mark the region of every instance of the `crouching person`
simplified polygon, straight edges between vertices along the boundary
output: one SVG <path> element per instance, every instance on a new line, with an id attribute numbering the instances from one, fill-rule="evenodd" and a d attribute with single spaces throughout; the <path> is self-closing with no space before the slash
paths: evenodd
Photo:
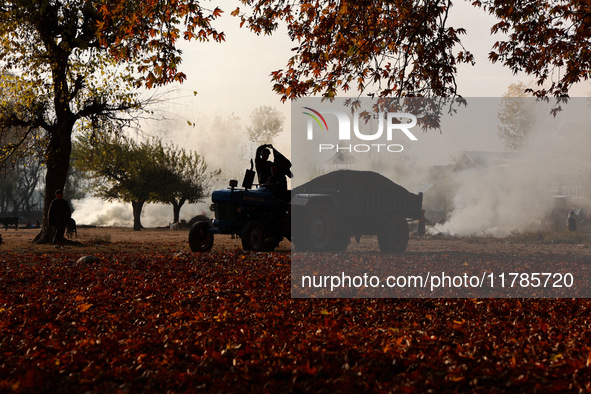
<path id="1" fill-rule="evenodd" d="M 71 209 L 69 204 L 63 197 L 63 191 L 60 189 L 55 192 L 56 198 L 51 202 L 48 215 L 49 223 L 54 230 L 55 231 L 53 241 L 57 248 L 62 248 L 65 241 L 64 233 L 71 218 Z"/>

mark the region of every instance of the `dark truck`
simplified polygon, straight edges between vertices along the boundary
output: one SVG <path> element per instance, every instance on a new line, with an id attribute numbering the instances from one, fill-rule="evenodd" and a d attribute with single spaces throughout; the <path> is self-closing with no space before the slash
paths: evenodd
<path id="1" fill-rule="evenodd" d="M 342 170 L 329 173 L 314 179 L 292 190 L 291 196 L 278 196 L 263 187 L 251 190 L 252 183 L 245 179 L 242 189 L 237 187 L 237 181 L 232 181 L 227 189 L 214 191 L 212 195 L 212 209 L 215 213 L 215 220 L 195 222 L 189 233 L 189 242 L 191 250 L 198 252 L 208 251 L 212 248 L 215 234 L 238 234 L 242 240 L 244 250 L 263 251 L 273 251 L 284 237 L 292 241 L 297 251 L 336 251 L 346 249 L 352 236 L 377 235 L 380 249 L 387 252 L 403 252 L 406 248 L 409 236 L 407 220 L 420 219 L 423 193 L 413 194 L 378 173 L 367 171 Z"/>
<path id="2" fill-rule="evenodd" d="M 340 170 L 320 176 L 292 190 L 291 204 L 293 241 L 297 250 L 322 251 L 332 250 L 339 251 L 346 249 L 352 236 L 377 235 L 380 250 L 386 252 L 402 252 L 406 249 L 409 237 L 408 220 L 418 220 L 421 216 L 423 193 L 414 194 L 380 174 L 370 171 Z"/>

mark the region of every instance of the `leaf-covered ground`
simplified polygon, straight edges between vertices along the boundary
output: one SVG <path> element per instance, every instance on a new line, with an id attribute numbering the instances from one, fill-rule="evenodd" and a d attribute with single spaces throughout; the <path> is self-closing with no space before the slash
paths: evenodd
<path id="1" fill-rule="evenodd" d="M 100 252 L 98 263 L 75 263 L 82 254 L 75 249 L 45 254 L 7 251 L 0 253 L 0 391 L 17 392 L 61 391 L 72 392 L 203 391 L 207 392 L 266 391 L 270 392 L 451 391 L 498 392 L 529 391 L 552 391 L 591 392 L 591 302 L 586 299 L 537 300 L 531 299 L 291 299 L 290 289 L 290 259 L 287 253 L 245 253 L 235 249 L 198 254 L 168 250 Z"/>

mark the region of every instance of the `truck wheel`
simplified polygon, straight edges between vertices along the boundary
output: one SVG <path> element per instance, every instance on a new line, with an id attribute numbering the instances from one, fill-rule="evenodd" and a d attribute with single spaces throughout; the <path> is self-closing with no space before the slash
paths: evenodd
<path id="1" fill-rule="evenodd" d="M 210 251 L 213 245 L 214 241 L 214 235 L 209 231 L 211 228 L 211 222 L 201 221 L 194 224 L 191 228 L 189 234 L 189 243 L 190 249 L 194 252 L 205 252 Z"/>
<path id="2" fill-rule="evenodd" d="M 407 246 L 409 238 L 409 233 L 408 224 L 405 218 L 401 215 L 393 215 L 388 221 L 386 225 L 378 235 L 378 242 L 381 252 L 391 252 L 400 253 L 404 252 Z"/>
<path id="3" fill-rule="evenodd" d="M 336 233 L 334 211 L 332 207 L 326 204 L 320 204 L 312 207 L 305 217 L 305 226 L 306 232 L 303 234 L 306 239 L 305 248 L 314 251 L 326 251 L 331 249 L 334 245 Z"/>
<path id="4" fill-rule="evenodd" d="M 265 250 L 265 237 L 264 230 L 262 226 L 259 222 L 255 221 L 251 221 L 246 224 L 243 229 L 241 237 L 242 241 L 242 245 L 244 250 L 250 250 L 259 252 Z"/>

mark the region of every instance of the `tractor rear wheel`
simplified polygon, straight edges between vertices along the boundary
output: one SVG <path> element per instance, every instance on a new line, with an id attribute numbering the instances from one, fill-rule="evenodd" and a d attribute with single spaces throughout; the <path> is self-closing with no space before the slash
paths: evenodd
<path id="1" fill-rule="evenodd" d="M 251 221 L 246 224 L 243 229 L 241 236 L 243 249 L 248 250 L 259 252 L 264 251 L 266 246 L 265 239 L 265 233 L 263 227 L 259 222 L 255 221 Z"/>
<path id="2" fill-rule="evenodd" d="M 210 251 L 213 245 L 214 241 L 214 235 L 209 231 L 212 227 L 210 222 L 201 221 L 194 224 L 191 228 L 189 234 L 189 243 L 190 249 L 194 252 L 205 252 Z"/>
<path id="3" fill-rule="evenodd" d="M 388 221 L 382 230 L 378 235 L 378 242 L 381 252 L 389 252 L 400 253 L 404 252 L 408 244 L 409 234 L 408 224 L 405 218 L 399 214 L 394 214 Z"/>

